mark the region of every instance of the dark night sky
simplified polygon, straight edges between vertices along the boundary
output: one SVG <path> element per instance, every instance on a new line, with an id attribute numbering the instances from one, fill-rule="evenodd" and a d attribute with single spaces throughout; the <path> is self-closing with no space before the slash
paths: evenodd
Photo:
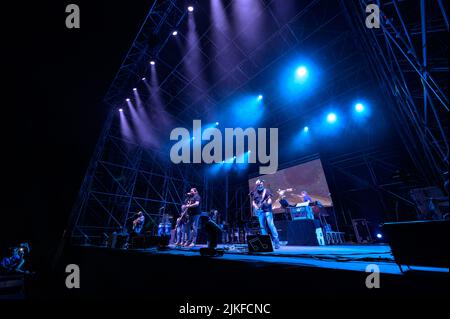
<path id="1" fill-rule="evenodd" d="M 106 111 L 101 101 L 149 8 L 151 1 L 116 1 L 39 1 L 28 4 L 20 3 L 2 12 L 8 16 L 3 43 L 6 71 L 3 88 L 9 98 L 6 107 L 8 116 L 4 117 L 4 147 L 3 152 L 4 190 L 1 203 L 0 236 L 0 251 L 19 240 L 30 240 L 38 251 L 51 251 L 61 236 L 101 128 Z M 65 24 L 65 6 L 70 3 L 79 4 L 81 11 L 81 29 L 66 29 Z"/>

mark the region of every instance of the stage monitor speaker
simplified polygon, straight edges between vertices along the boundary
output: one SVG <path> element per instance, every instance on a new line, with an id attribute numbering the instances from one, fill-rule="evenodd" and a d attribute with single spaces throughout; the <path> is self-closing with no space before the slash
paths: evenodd
<path id="1" fill-rule="evenodd" d="M 112 248 L 117 248 L 122 249 L 127 248 L 127 247 L 129 236 L 128 234 L 114 232 L 113 234 L 112 232 L 110 246 Z"/>
<path id="2" fill-rule="evenodd" d="M 275 222 L 276 227 L 279 233 L 279 241 L 287 241 L 287 246 L 318 246 L 319 244 L 317 235 L 316 230 L 315 220 L 305 219 L 304 220 L 286 221 L 279 221 Z"/>
<path id="3" fill-rule="evenodd" d="M 412 222 L 385 223 L 381 226 L 390 246 L 394 257 L 397 264 L 402 265 L 430 266 L 441 267 L 449 267 L 449 221 L 416 221 Z"/>
<path id="4" fill-rule="evenodd" d="M 161 235 L 163 236 L 158 236 L 158 246 L 159 248 L 163 248 L 168 247 L 170 240 L 170 236 L 168 235 Z"/>
<path id="5" fill-rule="evenodd" d="M 144 235 L 137 235 L 132 237 L 130 248 L 133 249 L 143 249 L 147 248 L 146 241 L 146 236 Z"/>
<path id="6" fill-rule="evenodd" d="M 248 252 L 273 252 L 273 248 L 271 239 L 269 235 L 249 235 L 250 236 L 247 236 Z"/>

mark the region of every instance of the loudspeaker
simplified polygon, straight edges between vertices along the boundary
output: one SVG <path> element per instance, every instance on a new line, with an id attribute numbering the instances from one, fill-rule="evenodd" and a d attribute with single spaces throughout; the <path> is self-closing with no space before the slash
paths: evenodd
<path id="1" fill-rule="evenodd" d="M 159 249 L 163 249 L 168 248 L 168 247 L 170 240 L 170 236 L 168 235 L 161 235 L 163 236 L 158 236 L 158 240 L 157 238 L 158 243 L 158 247 Z"/>
<path id="2" fill-rule="evenodd" d="M 147 248 L 146 243 L 146 239 L 145 235 L 135 235 L 137 236 L 133 236 L 131 242 L 131 247 L 129 248 L 136 249 L 142 249 Z"/>
<path id="3" fill-rule="evenodd" d="M 221 230 L 219 226 L 213 221 L 210 219 L 205 223 L 204 227 L 207 233 L 208 243 L 208 248 L 213 248 L 217 247 L 217 245 L 219 238 L 220 233 L 221 235 Z"/>
<path id="4" fill-rule="evenodd" d="M 318 246 L 319 244 L 316 232 L 315 220 L 305 219 L 304 220 L 286 221 L 279 221 L 275 222 L 275 226 L 279 232 L 279 241 L 288 241 L 287 246 Z"/>
<path id="5" fill-rule="evenodd" d="M 131 240 L 130 248 L 133 249 L 146 249 L 148 248 L 157 246 L 158 247 L 164 247 L 168 246 L 170 240 L 170 236 L 162 235 L 164 236 L 159 236 L 147 234 L 143 235 L 137 235 L 132 237 Z"/>
<path id="6" fill-rule="evenodd" d="M 386 223 L 382 225 L 383 231 L 387 238 L 394 257 L 397 264 L 402 265 L 433 266 L 438 267 L 449 267 L 449 221 L 416 221 L 412 222 Z"/>
<path id="7" fill-rule="evenodd" d="M 128 241 L 129 235 L 127 234 L 122 233 L 118 233 L 114 232 L 113 234 L 112 232 L 110 246 L 112 248 L 118 248 L 122 249 L 127 248 Z"/>
<path id="8" fill-rule="evenodd" d="M 271 239 L 269 235 L 249 235 L 250 236 L 247 236 L 248 252 L 273 252 L 273 248 Z"/>

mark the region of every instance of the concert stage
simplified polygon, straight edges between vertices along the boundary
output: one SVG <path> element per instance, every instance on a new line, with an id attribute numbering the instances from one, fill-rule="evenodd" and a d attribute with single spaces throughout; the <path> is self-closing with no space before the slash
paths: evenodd
<path id="1" fill-rule="evenodd" d="M 239 261 L 243 262 L 274 263 L 304 267 L 316 267 L 330 269 L 357 271 L 365 272 L 367 266 L 374 263 L 378 265 L 381 273 L 396 274 L 401 274 L 400 268 L 395 263 L 388 245 L 351 245 L 329 246 L 284 246 L 274 252 L 262 253 L 248 253 L 246 249 L 238 249 L 248 245 L 239 245 L 233 250 L 234 245 L 224 245 L 218 247 L 225 249 L 225 253 L 222 259 Z M 197 256 L 202 245 L 194 248 L 176 248 L 166 251 L 159 251 L 159 253 L 180 255 L 187 256 Z M 429 267 L 413 267 L 414 270 L 444 272 L 448 272 L 448 269 Z"/>
<path id="2" fill-rule="evenodd" d="M 144 297 L 163 299 L 168 297 L 181 299 L 190 298 L 259 298 L 268 297 L 278 299 L 360 297 L 399 297 L 425 295 L 430 296 L 444 296 L 448 294 L 448 269 L 424 267 L 414 267 L 402 274 L 393 259 L 388 245 L 342 245 L 317 247 L 294 246 L 284 247 L 272 253 L 247 253 L 229 245 L 223 257 L 202 257 L 199 253 L 200 247 L 175 249 L 171 247 L 165 250 L 149 249 L 127 250 L 84 246 L 72 248 L 67 260 L 79 265 L 83 275 L 83 286 L 76 291 L 63 291 L 71 297 L 75 296 L 103 298 L 125 296 L 129 298 Z M 371 264 L 376 264 L 380 270 L 380 289 L 370 289 L 366 288 L 366 267 Z"/>

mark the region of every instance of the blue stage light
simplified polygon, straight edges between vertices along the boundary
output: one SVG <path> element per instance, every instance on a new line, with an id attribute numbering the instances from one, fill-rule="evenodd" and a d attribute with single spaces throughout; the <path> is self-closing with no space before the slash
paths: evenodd
<path id="1" fill-rule="evenodd" d="M 383 237 L 381 233 L 377 233 L 376 236 L 379 240 L 380 239 Z"/>
<path id="2" fill-rule="evenodd" d="M 230 123 L 229 121 L 233 121 L 233 125 L 237 127 L 248 127 L 254 125 L 263 117 L 264 113 L 264 99 L 260 100 L 257 94 L 251 94 L 253 95 L 243 96 L 237 97 L 231 101 L 226 103 L 230 106 L 224 108 L 224 113 L 220 115 L 221 125 L 225 127 L 229 127 Z"/>
<path id="3" fill-rule="evenodd" d="M 283 99 L 284 98 L 289 102 L 294 102 L 307 99 L 310 95 L 314 93 L 316 88 L 321 81 L 321 72 L 313 60 L 303 56 L 304 57 L 293 57 L 293 61 L 287 63 L 280 73 L 279 84 Z"/>
<path id="4" fill-rule="evenodd" d="M 361 103 L 357 103 L 355 106 L 355 108 L 356 112 L 360 113 L 364 111 L 364 105 Z"/>
<path id="5" fill-rule="evenodd" d="M 309 127 L 307 126 L 306 125 L 303 129 L 304 132 L 308 132 L 309 131 Z"/>
<path id="6" fill-rule="evenodd" d="M 327 121 L 328 123 L 332 123 L 336 122 L 337 118 L 337 117 L 335 113 L 329 113 L 327 116 Z"/>
<path id="7" fill-rule="evenodd" d="M 215 126 L 219 126 L 219 122 L 214 123 L 217 125 Z"/>
<path id="8" fill-rule="evenodd" d="M 261 101 L 263 99 L 263 95 L 259 95 L 257 98 L 258 101 Z"/>
<path id="9" fill-rule="evenodd" d="M 301 66 L 296 69 L 296 78 L 299 79 L 303 79 L 307 77 L 308 73 L 308 71 L 306 67 L 305 66 Z"/>

